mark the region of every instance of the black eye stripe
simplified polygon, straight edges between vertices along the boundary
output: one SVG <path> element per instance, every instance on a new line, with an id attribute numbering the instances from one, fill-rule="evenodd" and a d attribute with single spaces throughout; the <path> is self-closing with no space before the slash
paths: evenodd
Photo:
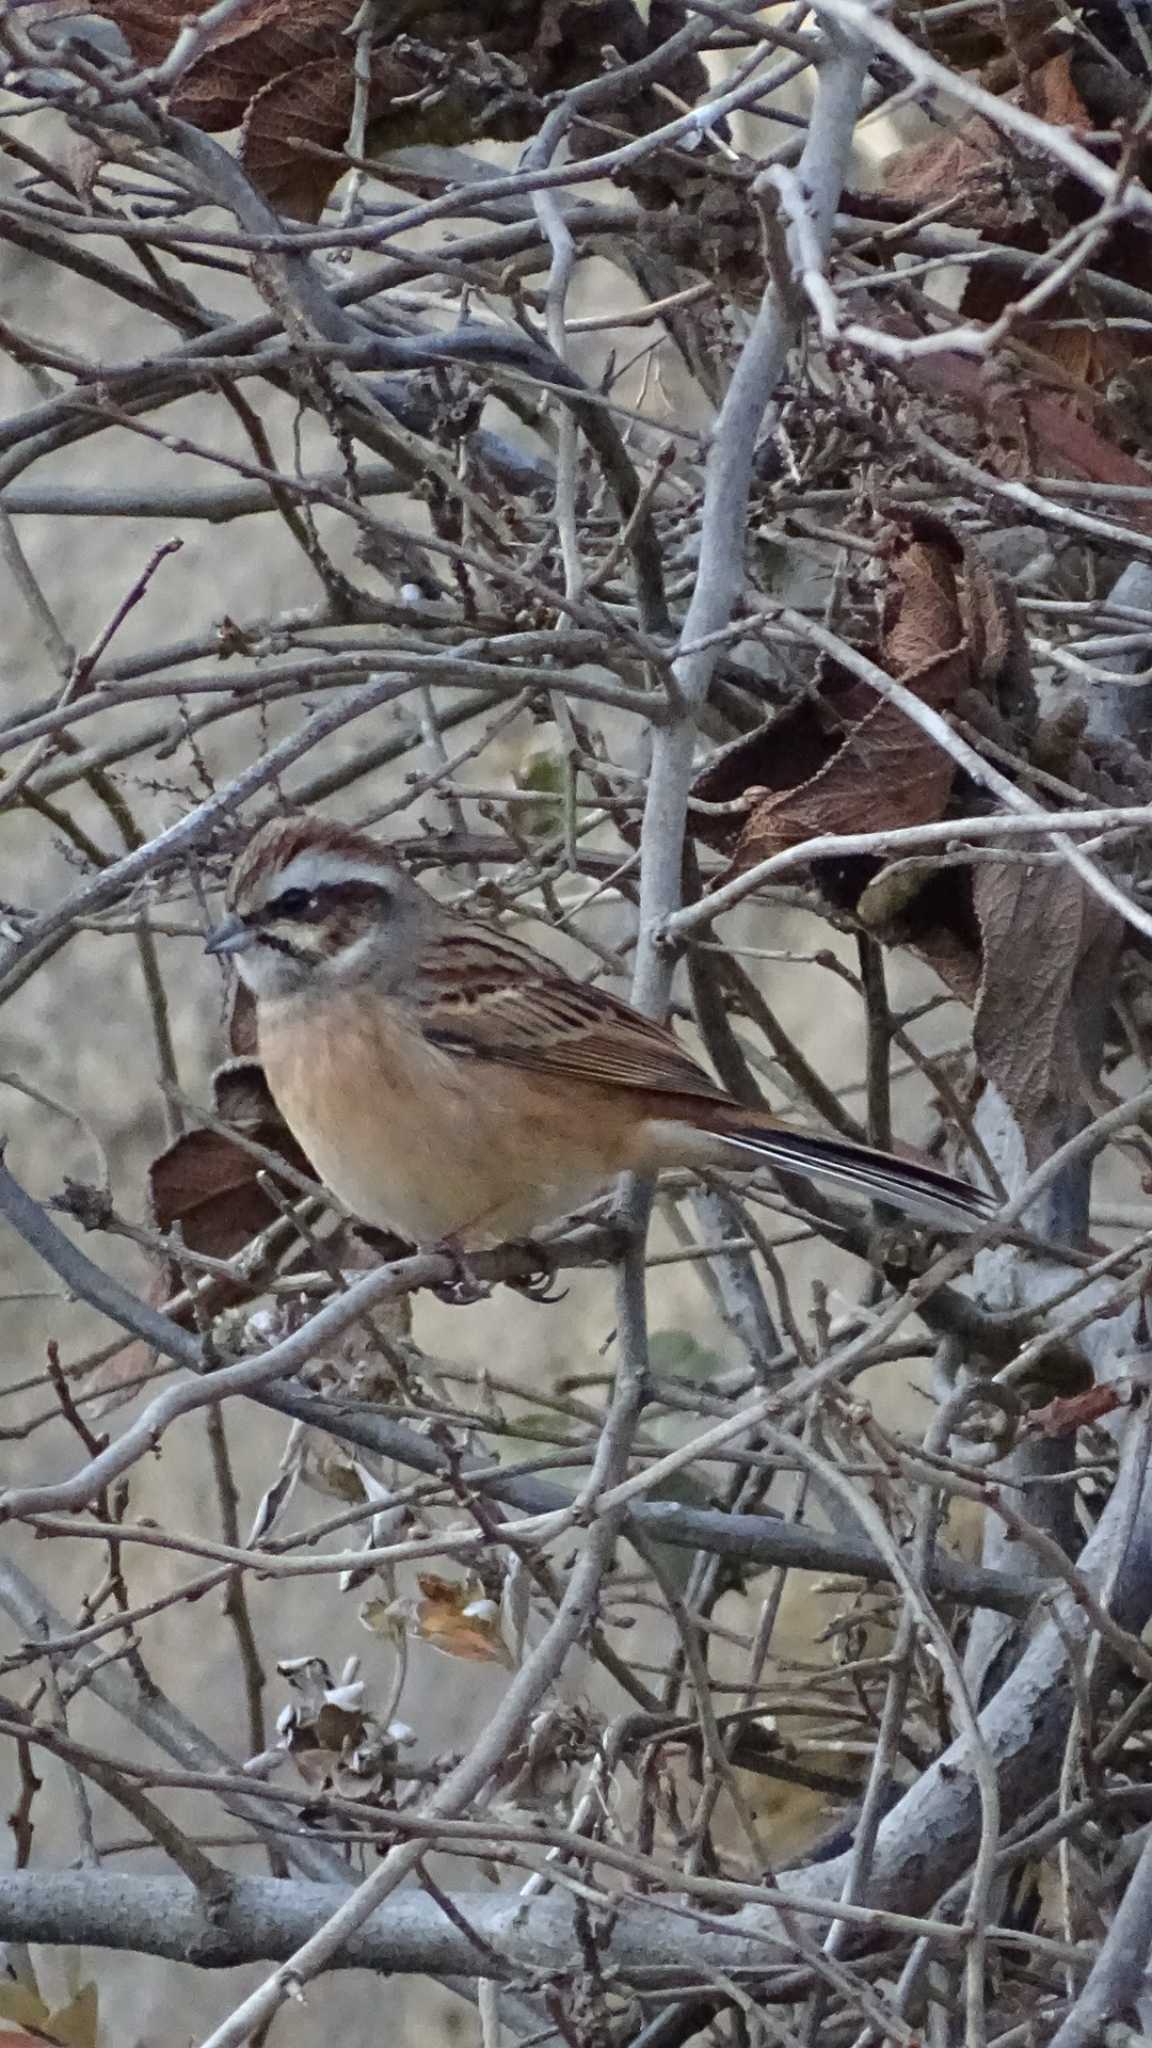
<path id="1" fill-rule="evenodd" d="M 392 892 L 386 884 L 355 878 L 342 881 L 320 882 L 311 890 L 300 887 L 289 888 L 266 904 L 260 914 L 260 922 L 293 919 L 308 923 L 323 921 L 335 910 L 351 907 L 370 906 L 383 910 L 390 903 Z"/>
<path id="2" fill-rule="evenodd" d="M 317 893 L 323 895 L 329 903 L 338 907 L 369 906 L 380 909 L 388 907 L 392 900 L 392 890 L 387 884 L 374 882 L 361 878 L 351 878 L 345 881 L 323 884 Z"/>
<path id="3" fill-rule="evenodd" d="M 308 959 L 305 951 L 279 936 L 268 933 L 260 933 L 259 942 L 265 947 L 293 960 L 301 961 Z"/>

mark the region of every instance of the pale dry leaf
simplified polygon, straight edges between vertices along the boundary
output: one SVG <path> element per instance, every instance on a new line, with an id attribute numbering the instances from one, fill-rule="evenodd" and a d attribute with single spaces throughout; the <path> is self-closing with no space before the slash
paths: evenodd
<path id="1" fill-rule="evenodd" d="M 31 1986 L 16 1982 L 0 1982 L 0 2038 L 0 2048 L 13 2041 L 31 2041 L 33 2037 L 21 2031 L 15 2034 L 9 2031 L 8 2022 L 21 2029 L 27 2026 L 43 2028 L 49 2017 L 49 2009 L 38 1992 Z"/>
<path id="2" fill-rule="evenodd" d="M 98 1992 L 95 1983 L 90 1981 L 82 1985 L 67 2005 L 52 2012 L 46 2024 L 47 2037 L 61 2048 L 96 2048 L 99 2029 L 99 2011 Z"/>
<path id="3" fill-rule="evenodd" d="M 317 1432 L 306 1432 L 301 1446 L 300 1465 L 300 1481 L 315 1491 L 348 1505 L 358 1505 L 366 1500 L 360 1466 L 352 1455 L 342 1453 L 332 1448 L 330 1439 Z"/>
<path id="4" fill-rule="evenodd" d="M 247 1548 L 254 1548 L 271 1533 L 296 1487 L 299 1477 L 299 1461 L 294 1459 L 290 1466 L 282 1472 L 266 1491 L 258 1503 L 247 1539 Z"/>
<path id="5" fill-rule="evenodd" d="M 406 1620 L 395 1601 L 378 1597 L 365 1601 L 358 1610 L 358 1619 L 363 1627 L 370 1632 L 389 1641 L 395 1646 L 401 1642 L 406 1632 Z"/>

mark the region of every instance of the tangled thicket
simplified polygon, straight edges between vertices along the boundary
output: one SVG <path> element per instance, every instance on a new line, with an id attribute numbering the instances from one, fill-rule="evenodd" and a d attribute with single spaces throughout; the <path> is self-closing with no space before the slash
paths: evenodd
<path id="1" fill-rule="evenodd" d="M 110 0 L 98 10 L 4 0 L 0 544 L 13 642 L 0 705 L 4 1081 L 19 1139 L 0 1168 L 0 1209 L 22 1242 L 7 1303 L 1 1735 L 11 1760 L 10 1873 L 0 1879 L 0 2017 L 56 2042 L 94 2043 L 113 1964 L 61 2003 L 29 1942 L 263 1968 L 216 2005 L 204 2048 L 287 2035 L 294 1992 L 323 2026 L 329 1967 L 424 1975 L 477 2002 L 482 2036 L 595 2048 L 823 2042 L 1122 2048 L 1144 2036 L 1152 1929 L 1152 1486 L 1146 1374 L 1152 1076 L 1152 289 L 1152 8 L 1143 0 L 832 0 L 754 11 L 733 0 L 413 0 Z M 548 1247 L 587 1315 L 536 1303 L 501 1337 L 506 1286 L 541 1292 L 531 1249 L 484 1254 L 491 1370 L 452 1362 L 453 1322 L 426 1304 L 451 1262 L 374 1237 L 329 1208 L 268 1095 L 243 1004 L 197 1070 L 182 1016 L 210 1035 L 200 940 L 225 866 L 256 821 L 301 803 L 377 828 L 434 888 L 676 1019 L 733 1093 L 883 1144 L 915 1143 L 1003 1194 L 999 1222 L 974 1243 L 944 1243 L 796 1184 L 670 1182 L 644 1244 L 602 1205 Z M 132 1072 L 96 1074 L 85 1054 L 105 991 L 134 1032 Z M 173 1485 L 194 1433 L 206 1431 L 214 1500 L 193 1526 Z M 453 1754 L 429 1738 L 422 1700 L 479 1685 Z M 143 1107 L 124 1143 L 101 1146 L 118 1086 Z M 209 1657 L 228 1701 L 200 1695 Z"/>

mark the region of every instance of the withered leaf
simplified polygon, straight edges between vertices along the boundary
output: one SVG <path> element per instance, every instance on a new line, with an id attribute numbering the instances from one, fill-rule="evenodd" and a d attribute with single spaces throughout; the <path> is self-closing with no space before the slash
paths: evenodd
<path id="1" fill-rule="evenodd" d="M 901 828 L 941 818 L 946 809 L 956 773 L 951 757 L 913 719 L 863 685 L 834 671 L 826 675 L 818 705 L 807 699 L 729 753 L 697 781 L 694 793 L 711 801 L 731 798 L 758 785 L 762 791 L 731 849 L 733 874 L 811 837 Z M 884 610 L 884 659 L 886 667 L 933 709 L 949 709 L 976 680 L 961 596 L 967 561 L 964 545 L 941 522 L 920 517 L 895 524 L 883 548 L 888 572 Z M 710 821 L 701 821 L 700 836 L 709 837 Z"/>
<path id="2" fill-rule="evenodd" d="M 947 218 L 951 226 L 980 229 L 992 235 L 1003 235 L 1022 226 L 1033 217 L 1033 204 L 1029 195 L 1007 188 L 1002 165 L 1003 144 L 998 131 L 981 116 L 972 115 L 943 135 L 908 147 L 885 166 L 884 188 L 887 195 L 916 209 L 949 201 Z"/>
<path id="3" fill-rule="evenodd" d="M 364 1687 L 358 1682 L 333 1686 L 322 1659 L 303 1658 L 277 1667 L 301 1697 L 302 1705 L 289 1707 L 279 1716 L 279 1747 L 287 1750 L 304 1781 L 321 1789 L 334 1789 L 344 1797 L 376 1801 L 390 1787 L 397 1750 L 396 1741 L 364 1704 Z"/>
<path id="4" fill-rule="evenodd" d="M 540 97 L 598 75 L 607 43 L 628 62 L 659 46 L 680 23 L 679 10 L 667 0 L 652 0 L 645 19 L 632 0 L 467 0 L 417 0 L 401 10 L 373 55 L 367 131 L 370 155 L 388 152 L 415 142 L 450 145 L 478 139 L 517 140 L 536 131 L 541 114 Z M 259 189 L 283 211 L 314 221 L 341 171 L 339 154 L 346 144 L 353 105 L 353 44 L 347 33 L 357 13 L 357 0 L 256 0 L 211 35 L 207 48 L 174 87 L 170 111 L 209 131 L 242 128 L 241 157 Z M 207 1 L 160 0 L 151 10 L 140 0 L 105 0 L 100 11 L 118 23 L 140 63 L 155 63 L 166 54 L 185 18 L 204 12 Z M 700 59 L 689 51 L 666 69 L 663 84 L 691 102 L 708 82 Z M 666 104 L 652 88 L 644 88 L 627 104 L 626 123 L 638 132 L 666 118 Z M 576 146 L 600 147 L 598 133 L 587 123 Z M 413 24 L 429 39 L 421 42 L 407 31 Z"/>
<path id="5" fill-rule="evenodd" d="M 257 1180 L 262 1163 L 223 1132 L 196 1128 L 181 1135 L 151 1165 L 148 1182 L 151 1211 L 157 1227 L 166 1231 L 179 1222 L 188 1248 L 218 1258 L 230 1258 L 281 1213 Z M 234 1123 L 248 1138 L 281 1156 L 296 1171 L 310 1175 L 309 1161 L 288 1131 L 275 1107 L 260 1068 L 254 1061 L 227 1065 L 214 1076 L 215 1106 L 220 1119 Z"/>
<path id="6" fill-rule="evenodd" d="M 342 171 L 339 163 L 311 153 L 302 143 L 337 153 L 346 145 L 353 108 L 355 79 L 347 53 L 298 65 L 267 80 L 249 99 L 241 131 L 240 156 L 254 183 L 280 211 L 307 220 L 318 220 L 330 190 Z M 368 109 L 369 124 L 376 122 L 393 99 L 417 93 L 427 81 L 425 72 L 387 52 L 374 59 Z M 417 117 L 417 125 L 410 139 L 425 139 Z"/>
<path id="7" fill-rule="evenodd" d="M 255 1548 L 273 1531 L 296 1487 L 299 1477 L 298 1461 L 292 1461 L 266 1490 L 258 1503 L 246 1541 L 247 1548 Z"/>
<path id="8" fill-rule="evenodd" d="M 973 902 L 980 929 L 983 963 L 974 1019 L 974 1045 L 981 1070 L 998 1087 L 1021 1129 L 1029 1166 L 1038 1164 L 1067 1120 L 1069 1103 L 1089 1102 L 1094 1073 L 1085 1049 L 1095 1030 L 1095 1014 L 1107 988 L 1122 932 L 1122 922 L 1069 867 L 1004 861 L 978 864 L 972 876 Z"/>
<path id="9" fill-rule="evenodd" d="M 983 461 L 995 475 L 1032 478 L 1038 469 L 1049 475 L 1148 489 L 1152 471 L 1118 444 L 1109 427 L 1114 418 L 1117 434 L 1123 430 L 1122 410 L 1100 398 L 1095 401 L 1091 420 L 1072 402 L 1072 393 L 1027 383 L 1015 372 L 1011 378 L 989 376 L 987 366 L 950 351 L 905 363 L 900 371 L 905 382 L 978 418 L 990 437 Z M 1125 517 L 1137 526 L 1152 527 L 1152 511 L 1137 502 L 1125 507 Z M 908 334 L 915 331 L 903 316 L 882 321 L 885 331 Z"/>
<path id="10" fill-rule="evenodd" d="M 230 76 L 244 92 L 240 112 L 252 94 L 271 78 L 342 49 L 350 68 L 351 48 L 344 34 L 355 16 L 357 0 L 256 0 L 213 34 L 209 51 L 181 82 L 181 93 L 198 71 L 219 71 L 222 89 Z M 190 119 L 195 117 L 173 95 L 172 110 Z"/>
<path id="11" fill-rule="evenodd" d="M 340 38 L 354 16 L 357 0 L 255 0 L 239 14 L 212 31 L 207 49 L 180 79 L 169 101 L 172 113 L 212 132 L 238 126 L 253 95 L 272 78 L 322 55 L 337 55 L 343 47 L 346 66 L 351 67 L 350 47 Z M 117 24 L 138 62 L 149 66 L 163 61 L 185 22 L 205 13 L 211 0 L 102 0 L 96 11 Z"/>
<path id="12" fill-rule="evenodd" d="M 949 224 L 982 230 L 994 239 L 1013 237 L 1039 218 L 1035 184 L 1022 174 L 1023 147 L 1018 139 L 1004 134 L 982 115 L 968 114 L 943 133 L 902 150 L 885 166 L 884 183 L 886 194 L 917 209 L 949 200 Z M 1090 119 L 1072 81 L 1070 57 L 1063 53 L 1030 73 L 1025 86 L 1005 95 L 1011 105 L 1026 103 L 1031 114 L 1056 126 L 1091 127 Z M 1051 181 L 1047 179 L 1042 188 L 1048 195 Z"/>
<path id="13" fill-rule="evenodd" d="M 958 584 L 966 555 L 962 544 L 943 523 L 921 517 L 895 527 L 882 548 L 889 572 L 885 594 L 883 632 L 885 656 L 894 676 L 908 681 L 948 656 L 961 642 L 963 632 Z"/>
<path id="14" fill-rule="evenodd" d="M 119 29 L 138 64 L 148 66 L 159 64 L 167 55 L 185 20 L 194 18 L 206 10 L 211 0 L 191 0 L 191 4 L 185 4 L 185 0 L 103 0 L 92 11 L 112 21 Z"/>
<path id="15" fill-rule="evenodd" d="M 922 917 L 908 932 L 906 941 L 958 1000 L 970 1006 L 975 1003 L 980 987 L 980 961 L 978 949 L 965 930 L 967 903 L 966 891 L 958 884 L 952 896 L 945 900 L 945 908 L 934 917 Z"/>
<path id="16" fill-rule="evenodd" d="M 761 802 L 742 833 L 733 858 L 734 874 L 808 838 L 898 828 L 940 818 L 952 787 L 954 768 L 950 757 L 900 710 L 882 701 L 855 725 L 830 762 L 800 788 Z M 939 672 L 944 702 L 952 693 L 955 663 Z"/>
<path id="17" fill-rule="evenodd" d="M 501 1632 L 499 1608 L 477 1579 L 449 1580 L 431 1573 L 418 1576 L 420 1595 L 413 1612 L 413 1631 L 424 1641 L 444 1653 L 468 1661 L 495 1662 L 511 1668 L 512 1658 Z"/>
<path id="18" fill-rule="evenodd" d="M 220 1132 L 198 1129 L 184 1134 L 154 1160 L 148 1176 L 152 1210 L 158 1226 L 165 1231 L 179 1222 L 188 1248 L 214 1257 L 229 1258 L 269 1223 L 276 1213 L 255 1180 L 256 1162 Z"/>
<path id="19" fill-rule="evenodd" d="M 1054 217 L 1072 226 L 1083 217 L 1083 199 L 1071 179 L 1034 174 L 1027 144 L 1001 133 L 980 116 L 967 116 L 944 135 L 902 151 L 886 168 L 886 197 L 912 208 L 947 200 L 949 225 L 980 229 L 992 239 L 1039 251 L 1050 240 Z M 1049 371 L 1062 408 L 1091 416 L 1110 379 L 1122 373 L 1135 352 L 1135 340 L 1094 317 L 1094 297 L 1074 284 L 1048 297 L 1040 314 L 1013 322 L 1007 370 L 1015 394 L 1021 383 L 1019 358 L 1023 357 L 1024 381 L 1045 381 Z M 1096 76 L 1111 81 L 1110 67 L 1086 65 L 1066 49 L 1035 65 L 1007 96 L 1046 123 L 1082 133 L 1132 121 L 1136 109 L 1125 114 L 1109 91 L 1102 94 Z M 974 322 L 995 322 L 1025 289 L 1019 269 L 993 260 L 971 269 L 959 307 L 959 317 Z M 1093 265 L 1120 279 L 1141 285 L 1147 270 L 1146 248 L 1133 242 L 1125 223 L 1119 223 L 1093 251 Z M 1107 142 L 1095 151 L 1109 161 Z"/>
<path id="20" fill-rule="evenodd" d="M 1042 1407 L 1029 1411 L 1028 1423 L 1048 1437 L 1057 1437 L 1074 1434 L 1082 1427 L 1089 1426 L 1124 1405 L 1124 1394 L 1113 1384 L 1089 1388 L 1085 1392 L 1070 1396 L 1057 1396 Z"/>

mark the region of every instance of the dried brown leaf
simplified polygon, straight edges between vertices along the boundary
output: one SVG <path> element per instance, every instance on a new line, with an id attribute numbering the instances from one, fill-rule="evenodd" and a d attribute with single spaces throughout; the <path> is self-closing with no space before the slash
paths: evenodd
<path id="1" fill-rule="evenodd" d="M 262 92 L 321 63 L 329 64 L 347 80 L 347 101 L 350 114 L 352 90 L 352 52 L 341 32 L 355 12 L 346 0 L 311 0 L 309 7 L 298 7 L 295 0 L 269 0 L 262 25 L 254 28 L 245 17 L 243 33 L 220 39 L 186 75 L 170 104 L 173 112 L 201 127 L 212 131 L 240 126 Z M 326 146 L 339 147 L 347 137 L 348 117 L 338 140 Z"/>
<path id="2" fill-rule="evenodd" d="M 951 918 L 944 912 L 921 919 L 902 937 L 937 975 L 946 988 L 960 1001 L 970 1006 L 974 1005 L 979 992 L 981 967 L 978 948 L 966 928 L 971 922 L 966 891 L 958 881 L 953 900 L 959 898 L 957 910 Z"/>
<path id="3" fill-rule="evenodd" d="M 272 1220 L 276 1212 L 255 1180 L 256 1162 L 221 1133 L 197 1129 L 182 1135 L 153 1162 L 149 1175 L 149 1192 L 157 1226 L 166 1230 L 178 1222 L 189 1249 L 212 1257 L 229 1258 Z"/>
<path id="4" fill-rule="evenodd" d="M 163 62 L 186 19 L 193 19 L 205 11 L 211 0 L 155 0 L 101 0 L 101 4 L 91 11 L 115 23 L 124 37 L 137 63 L 142 66 L 152 66 Z"/>
<path id="5" fill-rule="evenodd" d="M 731 852 L 741 833 L 742 821 L 770 792 L 787 793 L 808 782 L 832 759 L 853 727 L 875 707 L 875 693 L 839 669 L 825 664 L 820 675 L 819 688 L 717 752 L 693 784 L 693 795 L 709 804 L 733 806 L 745 800 L 745 812 L 694 813 L 692 825 L 698 839 L 721 852 Z"/>
<path id="6" fill-rule="evenodd" d="M 994 239 L 1014 238 L 1039 220 L 1036 195 L 1029 180 L 1021 175 L 1022 145 L 979 115 L 969 114 L 943 133 L 900 151 L 885 167 L 885 196 L 917 209 L 949 201 L 948 224 L 981 230 Z M 1088 129 L 1092 122 L 1072 80 L 1070 56 L 1062 53 L 1029 74 L 1025 84 L 1005 96 L 1010 104 L 1025 106 L 1040 119 L 1057 126 Z M 1050 177 L 1041 188 L 1050 193 Z"/>
<path id="7" fill-rule="evenodd" d="M 212 51 L 245 51 L 245 63 L 265 78 L 302 64 L 336 47 L 335 40 L 350 26 L 357 11 L 358 0 L 251 0 L 251 4 L 213 33 Z"/>
<path id="8" fill-rule="evenodd" d="M 759 781 L 762 790 L 731 851 L 733 873 L 811 837 L 893 829 L 936 820 L 944 814 L 956 774 L 950 756 L 911 717 L 858 682 L 843 688 L 831 677 L 820 709 L 803 702 L 744 747 L 745 794 Z M 968 643 L 963 592 L 968 557 L 964 545 L 940 522 L 919 517 L 893 526 L 882 549 L 888 570 L 883 624 L 885 666 L 932 708 L 947 709 L 977 680 Z M 695 793 L 714 801 L 721 793 L 715 772 L 699 780 Z M 730 799 L 741 792 L 733 783 L 734 756 L 724 762 L 724 794 Z"/>
<path id="9" fill-rule="evenodd" d="M 330 190 L 343 171 L 340 163 L 312 153 L 300 143 L 315 145 L 320 150 L 339 152 L 346 145 L 353 108 L 354 78 L 348 52 L 288 69 L 266 82 L 249 101 L 241 132 L 240 157 L 255 184 L 278 210 L 304 220 L 318 220 Z M 428 67 L 414 60 L 387 51 L 374 58 L 368 108 L 368 126 L 375 129 L 393 102 L 417 93 L 432 80 Z M 402 140 L 432 140 L 419 107 L 410 109 Z M 380 147 L 380 136 L 373 134 L 373 145 Z"/>
<path id="10" fill-rule="evenodd" d="M 885 656 L 892 673 L 902 680 L 914 678 L 920 671 L 929 669 L 959 646 L 963 633 L 958 585 L 965 558 L 964 546 L 942 522 L 920 518 L 897 527 L 885 542 L 883 551 L 889 573 L 885 596 L 883 632 Z"/>
<path id="11" fill-rule="evenodd" d="M 1069 1105 L 1091 1101 L 1093 1066 L 1084 1048 L 1123 933 L 1120 920 L 1068 867 L 1007 862 L 981 864 L 973 871 L 972 896 L 981 936 L 983 964 L 973 1026 L 974 1044 L 981 1071 L 998 1087 L 1021 1129 L 1030 1166 L 1037 1165 L 1068 1118 Z"/>
<path id="12" fill-rule="evenodd" d="M 198 1128 L 184 1133 L 153 1160 L 148 1181 L 151 1211 L 157 1227 L 165 1231 L 179 1223 L 187 1247 L 215 1258 L 230 1258 L 281 1213 L 257 1180 L 262 1163 L 223 1132 Z M 244 1062 L 223 1067 L 213 1079 L 217 1114 L 301 1173 L 311 1173 L 308 1160 L 281 1120 L 257 1062 Z"/>
<path id="13" fill-rule="evenodd" d="M 1045 389 L 1014 374 L 1011 380 L 989 376 L 987 366 L 951 352 L 906 363 L 900 372 L 906 382 L 957 409 L 974 415 L 986 429 L 989 441 L 981 460 L 997 476 L 1032 478 L 1037 472 L 1065 478 L 1082 477 L 1093 482 L 1150 488 L 1152 470 L 1119 445 L 1128 424 L 1121 408 L 1083 388 L 1081 395 L 1091 406 L 1091 419 L 1081 410 L 1074 391 Z M 1125 505 L 1125 517 L 1134 525 L 1152 528 L 1152 510 L 1136 501 Z M 886 331 L 912 334 L 912 325 L 901 317 L 883 321 Z"/>
<path id="14" fill-rule="evenodd" d="M 358 1681 L 335 1685 L 322 1658 L 306 1657 L 279 1663 L 278 1670 L 287 1678 L 302 1703 L 288 1707 L 279 1718 L 279 1747 L 288 1752 L 304 1781 L 321 1789 L 332 1789 L 349 1798 L 375 1801 L 390 1787 L 397 1750 L 396 1741 L 364 1703 L 364 1685 Z"/>
<path id="15" fill-rule="evenodd" d="M 1028 1422 L 1034 1428 L 1038 1428 L 1045 1436 L 1058 1437 L 1075 1434 L 1080 1428 L 1093 1424 L 1125 1404 L 1123 1393 L 1113 1384 L 1089 1388 L 1080 1394 L 1055 1397 L 1044 1406 L 1029 1411 Z"/>
<path id="16" fill-rule="evenodd" d="M 940 818 L 952 788 L 954 769 L 950 757 L 899 709 L 882 701 L 854 727 L 831 761 L 802 787 L 760 803 L 741 835 L 732 861 L 735 874 L 783 849 L 817 836 L 895 829 Z M 938 684 L 946 702 L 953 692 L 957 664 L 950 662 L 930 678 L 923 679 L 930 687 L 923 693 L 929 702 L 932 684 Z"/>
<path id="17" fill-rule="evenodd" d="M 512 1659 L 501 1632 L 499 1606 L 487 1594 L 479 1580 L 449 1580 L 429 1573 L 418 1576 L 421 1597 L 413 1609 L 413 1631 L 424 1641 L 444 1653 L 466 1661 L 496 1662 L 510 1668 Z"/>
<path id="18" fill-rule="evenodd" d="M 909 146 L 887 164 L 883 177 L 886 196 L 917 210 L 947 201 L 949 225 L 978 229 L 995 236 L 1019 229 L 1033 218 L 1033 205 L 1029 196 L 1006 189 L 1003 171 L 1003 146 L 998 131 L 981 116 L 970 116 L 951 131 L 922 143 Z"/>

